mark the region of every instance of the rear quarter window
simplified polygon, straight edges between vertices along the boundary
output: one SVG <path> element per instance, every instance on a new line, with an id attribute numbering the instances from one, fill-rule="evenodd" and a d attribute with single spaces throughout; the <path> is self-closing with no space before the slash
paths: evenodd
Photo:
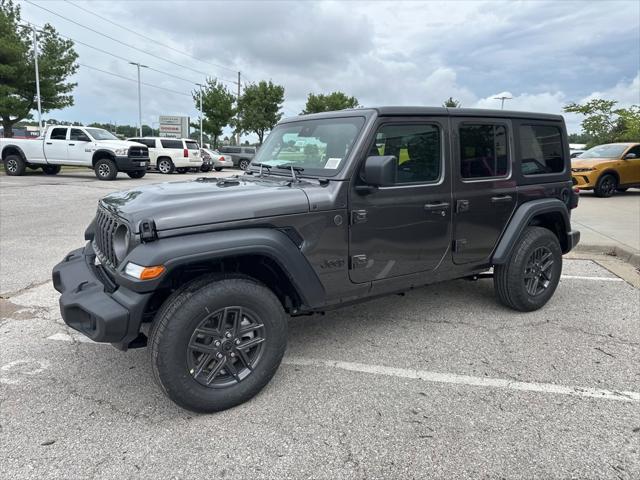
<path id="1" fill-rule="evenodd" d="M 522 174 L 526 176 L 531 176 L 563 172 L 565 168 L 564 147 L 562 139 L 562 132 L 559 127 L 551 125 L 533 125 L 521 124 L 519 128 L 520 162 Z"/>
<path id="2" fill-rule="evenodd" d="M 184 149 L 182 140 L 168 140 L 162 139 L 161 142 L 162 147 L 166 149 Z"/>
<path id="3" fill-rule="evenodd" d="M 199 146 L 197 142 L 190 141 L 186 141 L 186 148 L 190 150 L 199 150 Z"/>

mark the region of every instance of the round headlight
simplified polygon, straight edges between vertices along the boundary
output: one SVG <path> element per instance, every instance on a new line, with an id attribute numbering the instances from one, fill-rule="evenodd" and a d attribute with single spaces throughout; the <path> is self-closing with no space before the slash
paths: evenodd
<path id="1" fill-rule="evenodd" d="M 120 262 L 125 258 L 128 252 L 129 248 L 129 232 L 127 226 L 121 223 L 117 228 L 113 236 L 113 248 L 116 259 Z"/>

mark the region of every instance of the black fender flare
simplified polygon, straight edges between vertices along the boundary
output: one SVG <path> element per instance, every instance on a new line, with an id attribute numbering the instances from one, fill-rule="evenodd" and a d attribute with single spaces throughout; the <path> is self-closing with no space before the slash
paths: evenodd
<path id="1" fill-rule="evenodd" d="M 247 255 L 260 255 L 265 256 L 276 262 L 287 276 L 304 304 L 309 307 L 321 305 L 325 298 L 325 290 L 314 269 L 300 250 L 286 234 L 278 230 L 270 228 L 253 228 L 203 233 L 166 238 L 138 245 L 127 256 L 118 268 L 118 283 L 139 292 L 148 292 L 157 288 L 168 275 L 177 268 L 188 264 Z M 167 270 L 160 278 L 150 281 L 135 280 L 123 272 L 128 261 L 143 266 L 152 266 L 163 265 Z"/>
<path id="2" fill-rule="evenodd" d="M 25 162 L 28 163 L 26 156 L 23 151 L 18 145 L 13 144 L 9 144 L 4 146 L 3 146 L 2 150 L 0 153 L 0 157 L 3 161 L 4 160 L 6 155 L 10 155 L 4 153 L 8 150 L 15 149 Z"/>
<path id="3" fill-rule="evenodd" d="M 98 149 L 93 153 L 92 158 L 92 166 L 95 166 L 95 164 L 98 159 L 107 157 L 115 161 L 116 157 L 115 152 L 105 149 Z"/>
<path id="4" fill-rule="evenodd" d="M 492 265 L 503 264 L 507 262 L 516 243 L 524 230 L 530 223 L 533 218 L 541 214 L 554 213 L 559 213 L 562 219 L 563 225 L 563 233 L 567 236 L 566 240 L 567 248 L 563 248 L 563 254 L 568 251 L 579 241 L 579 232 L 572 232 L 570 222 L 569 211 L 566 204 L 557 198 L 547 198 L 543 199 L 533 200 L 520 205 L 510 219 L 509 223 L 495 249 L 492 258 Z"/>

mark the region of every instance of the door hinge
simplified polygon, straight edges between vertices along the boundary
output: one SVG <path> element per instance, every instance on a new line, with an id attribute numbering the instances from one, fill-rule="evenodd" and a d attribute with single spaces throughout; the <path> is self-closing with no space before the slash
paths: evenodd
<path id="1" fill-rule="evenodd" d="M 469 210 L 469 200 L 457 200 L 456 205 L 456 213 L 460 213 L 465 212 Z"/>
<path id="2" fill-rule="evenodd" d="M 351 269 L 354 269 L 361 268 L 367 265 L 367 260 L 368 262 L 367 256 L 363 254 L 359 255 L 355 255 L 351 257 Z"/>
<path id="3" fill-rule="evenodd" d="M 366 223 L 367 219 L 367 211 L 365 210 L 353 210 L 351 213 L 351 224 Z"/>
<path id="4" fill-rule="evenodd" d="M 454 252 L 458 252 L 462 250 L 465 246 L 467 244 L 467 240 L 465 239 L 458 239 L 453 241 L 453 250 Z"/>

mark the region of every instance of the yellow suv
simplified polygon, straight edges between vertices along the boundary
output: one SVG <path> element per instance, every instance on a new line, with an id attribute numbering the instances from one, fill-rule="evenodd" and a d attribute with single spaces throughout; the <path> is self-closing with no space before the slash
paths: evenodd
<path id="1" fill-rule="evenodd" d="M 572 160 L 572 168 L 573 184 L 581 190 L 594 190 L 596 197 L 609 197 L 617 191 L 622 193 L 631 187 L 640 187 L 640 143 L 612 143 L 593 147 Z"/>

